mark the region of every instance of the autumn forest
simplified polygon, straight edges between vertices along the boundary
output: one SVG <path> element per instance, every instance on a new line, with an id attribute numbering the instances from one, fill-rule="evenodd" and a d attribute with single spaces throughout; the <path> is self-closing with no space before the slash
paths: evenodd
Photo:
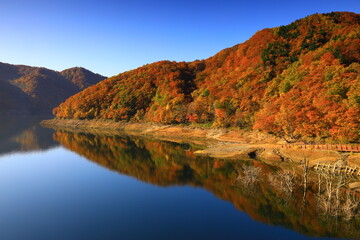
<path id="1" fill-rule="evenodd" d="M 137 69 L 114 76 L 84 90 L 68 99 L 52 112 L 59 118 L 130 120 L 156 122 L 175 124 L 196 124 L 217 127 L 234 127 L 250 129 L 256 129 L 290 139 L 314 140 L 329 139 L 340 141 L 359 142 L 360 134 L 359 120 L 360 109 L 360 14 L 344 12 L 333 12 L 328 14 L 315 14 L 296 21 L 288 25 L 259 31 L 246 42 L 223 50 L 214 56 L 204 60 L 189 62 L 177 62 L 163 61 L 143 66 Z"/>
<path id="2" fill-rule="evenodd" d="M 360 239 L 360 9 L 352 1 L 347 8 L 345 1 L 297 2 L 206 1 L 141 1 L 52 1 L 48 4 L 29 1 L 23 9 L 12 1 L 2 4 L 1 22 L 4 26 L 3 58 L 0 62 L 0 213 L 0 239 L 180 239 L 334 239 Z M 342 9 L 356 12 L 311 13 Z M 14 11 L 24 15 L 23 19 L 14 17 Z M 2 63 L 9 60 L 15 64 Z"/>

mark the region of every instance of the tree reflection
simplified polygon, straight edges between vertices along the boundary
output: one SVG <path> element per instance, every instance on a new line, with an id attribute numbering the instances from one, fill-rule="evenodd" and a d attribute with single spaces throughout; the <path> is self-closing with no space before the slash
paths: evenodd
<path id="1" fill-rule="evenodd" d="M 54 139 L 69 150 L 73 151 L 102 166 L 114 171 L 134 177 L 143 181 L 161 186 L 184 185 L 199 186 L 213 193 L 219 198 L 229 201 L 239 210 L 245 212 L 255 220 L 271 224 L 284 226 L 310 236 L 349 238 L 356 239 L 360 237 L 359 204 L 359 196 L 341 191 L 339 183 L 333 183 L 331 200 L 328 204 L 328 183 L 319 187 L 316 178 L 307 177 L 305 187 L 303 176 L 297 176 L 291 171 L 285 171 L 258 161 L 225 160 L 202 157 L 197 157 L 192 153 L 197 147 L 192 145 L 158 141 L 142 138 L 116 135 L 75 133 L 63 131 L 59 131 L 54 134 Z M 342 215 L 334 215 L 332 211 L 326 210 L 328 206 L 339 208 Z M 339 199 L 339 205 L 333 203 Z M 325 200 L 320 199 L 325 196 Z"/>

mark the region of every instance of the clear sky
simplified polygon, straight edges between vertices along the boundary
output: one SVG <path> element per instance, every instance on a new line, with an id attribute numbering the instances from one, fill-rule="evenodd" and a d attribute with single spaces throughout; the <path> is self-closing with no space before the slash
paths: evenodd
<path id="1" fill-rule="evenodd" d="M 334 11 L 348 11 L 360 13 L 360 0 L 257 0 L 219 1 L 191 0 L 117 0 L 86 1 L 82 0 L 0 0 L 0 61 L 13 64 L 21 64 L 46 67 L 57 71 L 76 66 L 81 66 L 106 76 L 110 76 L 139 67 L 145 64 L 161 60 L 189 61 L 207 58 L 223 49 L 245 41 L 257 31 L 266 28 L 289 24 L 295 20 L 317 12 L 322 13 Z"/>

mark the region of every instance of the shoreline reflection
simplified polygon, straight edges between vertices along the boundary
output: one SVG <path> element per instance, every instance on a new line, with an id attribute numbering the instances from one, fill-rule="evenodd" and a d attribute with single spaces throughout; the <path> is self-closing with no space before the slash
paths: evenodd
<path id="1" fill-rule="evenodd" d="M 188 185 L 203 188 L 209 191 L 219 198 L 230 202 L 239 210 L 244 212 L 257 221 L 273 225 L 283 226 L 309 236 L 356 239 L 360 237 L 359 229 L 360 225 L 359 217 L 348 219 L 344 217 L 334 216 L 324 214 L 319 207 L 317 187 L 314 182 L 310 182 L 305 193 L 299 181 L 294 181 L 294 188 L 289 195 L 280 184 L 275 184 L 275 179 L 279 174 L 279 169 L 258 161 L 225 160 L 194 156 L 193 151 L 197 146 L 168 142 L 164 142 L 143 138 L 117 135 L 76 133 L 65 131 L 56 131 L 53 138 L 66 148 L 112 171 L 134 177 L 142 181 L 160 186 Z M 259 171 L 259 179 L 251 184 L 244 184 L 245 169 L 249 169 L 256 167 Z"/>

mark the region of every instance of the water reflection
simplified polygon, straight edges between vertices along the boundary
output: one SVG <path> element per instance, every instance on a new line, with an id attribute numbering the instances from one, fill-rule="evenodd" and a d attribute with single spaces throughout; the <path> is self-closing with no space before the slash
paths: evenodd
<path id="1" fill-rule="evenodd" d="M 59 145 L 59 143 L 53 139 L 52 135 L 54 131 L 50 129 L 42 128 L 39 124 L 40 121 L 47 117 L 41 116 L 0 116 L 0 155 L 17 152 L 23 152 L 43 150 L 49 149 L 55 147 Z"/>
<path id="2" fill-rule="evenodd" d="M 330 215 L 320 209 L 317 186 L 309 180 L 305 196 L 302 186 L 286 173 L 280 174 L 277 168 L 256 161 L 250 162 L 235 160 L 229 160 L 213 159 L 194 156 L 193 151 L 196 146 L 185 144 L 179 144 L 135 137 L 101 134 L 88 134 L 59 131 L 54 134 L 54 139 L 66 148 L 77 153 L 102 166 L 114 171 L 131 176 L 146 182 L 162 186 L 179 185 L 187 185 L 198 186 L 208 190 L 220 198 L 230 202 L 239 210 L 245 212 L 255 220 L 274 225 L 280 225 L 311 236 L 360 239 L 360 220 L 358 216 L 348 219 L 338 215 Z M 291 181 L 294 186 L 290 188 L 285 181 Z M 255 177 L 250 182 L 249 176 Z"/>

